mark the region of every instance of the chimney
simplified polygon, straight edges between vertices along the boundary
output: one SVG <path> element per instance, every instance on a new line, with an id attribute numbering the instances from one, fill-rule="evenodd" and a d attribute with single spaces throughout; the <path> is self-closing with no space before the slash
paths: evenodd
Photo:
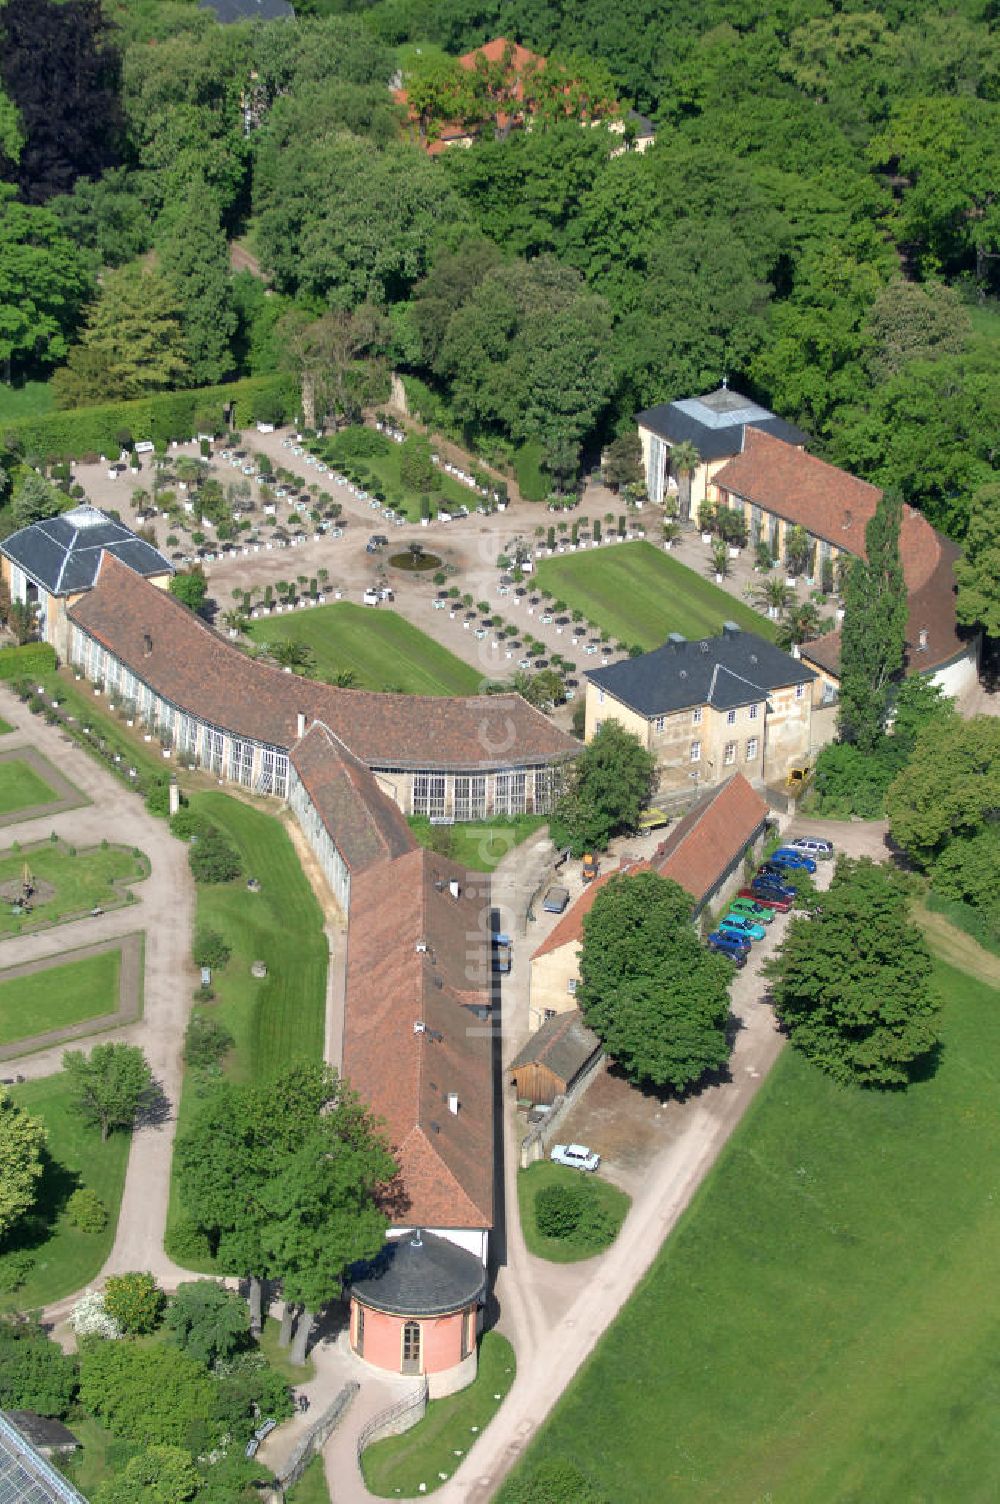
<path id="1" fill-rule="evenodd" d="M 461 891 L 459 882 L 455 879 L 451 879 L 448 885 L 450 893 L 453 899 L 458 899 Z"/>
<path id="2" fill-rule="evenodd" d="M 411 1240 L 411 1246 L 418 1249 L 423 1247 L 422 1238 L 422 1229 L 418 1228 L 414 1230 L 414 1234 Z"/>
<path id="3" fill-rule="evenodd" d="M 926 651 L 928 647 L 928 643 L 929 633 L 927 627 L 921 627 L 918 636 L 918 651 Z"/>
<path id="4" fill-rule="evenodd" d="M 153 641 L 150 633 L 146 632 L 143 636 L 143 642 L 144 656 L 148 657 L 152 654 L 153 648 Z"/>
<path id="5" fill-rule="evenodd" d="M 415 950 L 417 954 L 426 954 L 429 948 L 426 940 L 421 940 L 417 942 L 416 941 Z"/>
<path id="6" fill-rule="evenodd" d="M 297 712 L 297 738 L 300 739 L 305 735 L 306 725 L 306 715 L 301 712 Z"/>
<path id="7" fill-rule="evenodd" d="M 447 1094 L 447 1103 L 449 1111 L 454 1115 L 458 1115 L 459 1109 L 459 1098 L 457 1092 L 452 1091 Z"/>

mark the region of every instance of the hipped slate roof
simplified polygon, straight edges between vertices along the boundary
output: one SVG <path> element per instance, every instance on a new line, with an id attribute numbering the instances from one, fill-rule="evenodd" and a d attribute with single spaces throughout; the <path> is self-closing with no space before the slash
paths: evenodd
<path id="1" fill-rule="evenodd" d="M 759 636 L 727 623 L 721 635 L 692 642 L 683 639 L 671 640 L 655 651 L 599 669 L 586 671 L 586 678 L 646 718 L 702 705 L 725 711 L 765 700 L 771 690 L 814 681 L 815 671 Z"/>
<path id="2" fill-rule="evenodd" d="M 488 906 L 488 880 L 420 847 L 393 860 L 372 865 L 352 879 L 343 1052 L 343 1075 L 382 1120 L 399 1164 L 407 1204 L 389 1210 L 395 1225 L 447 1228 L 490 1228 L 493 1218 L 493 1113 L 492 1028 L 488 1016 L 490 999 L 489 938 L 483 922 Z M 457 1113 L 448 1106 L 451 1092 L 459 1099 Z M 450 882 L 458 883 L 459 897 L 451 896 Z"/>
<path id="3" fill-rule="evenodd" d="M 288 749 L 298 740 L 297 715 L 329 725 L 349 751 L 370 767 L 486 769 L 532 765 L 574 756 L 579 746 L 518 695 L 440 698 L 341 689 L 287 673 L 251 659 L 221 637 L 167 592 L 154 587 L 106 551 L 95 587 L 70 608 L 69 618 L 121 660 L 164 699 L 201 720 L 246 738 Z"/>
<path id="4" fill-rule="evenodd" d="M 865 557 L 865 529 L 883 493 L 878 488 L 754 428 L 747 429 L 744 451 L 717 473 L 714 484 L 777 515 L 857 557 Z M 909 617 L 907 629 L 908 666 L 913 671 L 926 671 L 958 657 L 966 649 L 955 619 L 953 565 L 961 550 L 938 533 L 916 509 L 904 504 L 900 531 L 899 550 L 909 597 Z M 839 629 L 803 647 L 803 656 L 835 673 L 839 670 L 840 633 Z M 920 632 L 927 631 L 926 647 L 920 648 Z"/>
<path id="5" fill-rule="evenodd" d="M 402 855 L 416 847 L 417 843 L 403 814 L 396 803 L 383 791 L 367 768 L 347 751 L 328 727 L 316 721 L 292 751 L 290 760 L 310 799 L 351 873 L 357 873 L 376 862 Z"/>
<path id="6" fill-rule="evenodd" d="M 351 1279 L 352 1294 L 366 1306 L 400 1316 L 431 1316 L 453 1313 L 469 1307 L 482 1297 L 485 1287 L 485 1269 L 475 1254 L 444 1238 L 422 1230 L 418 1235 L 408 1235 L 388 1240 L 373 1261 L 357 1268 Z"/>
<path id="7" fill-rule="evenodd" d="M 602 1047 L 598 1037 L 585 1023 L 579 1009 L 555 1014 L 544 1023 L 510 1064 L 508 1072 L 530 1065 L 546 1066 L 559 1081 L 569 1084 Z"/>
<path id="8" fill-rule="evenodd" d="M 746 426 L 750 424 L 793 445 L 804 444 L 807 438 L 805 433 L 745 396 L 725 386 L 703 396 L 659 404 L 636 415 L 636 422 L 674 445 L 686 441 L 694 443 L 702 461 L 712 461 L 738 454 L 742 448 Z"/>
<path id="9" fill-rule="evenodd" d="M 164 555 L 121 523 L 115 521 L 87 503 L 56 516 L 36 522 L 8 536 L 0 546 L 0 550 L 50 595 L 59 597 L 88 590 L 95 584 L 103 551 L 117 558 L 136 574 L 142 576 L 173 574 L 173 566 Z"/>
<path id="10" fill-rule="evenodd" d="M 687 890 L 700 906 L 759 832 L 768 814 L 768 803 L 738 772 L 717 789 L 705 795 L 678 823 L 657 849 L 651 866 L 663 877 L 674 880 Z"/>

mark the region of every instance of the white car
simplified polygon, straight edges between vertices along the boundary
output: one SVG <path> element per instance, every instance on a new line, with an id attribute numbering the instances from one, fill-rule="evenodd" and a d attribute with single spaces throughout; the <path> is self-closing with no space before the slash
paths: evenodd
<path id="1" fill-rule="evenodd" d="M 600 1156 L 586 1146 L 578 1144 L 555 1144 L 551 1150 L 550 1157 L 553 1162 L 585 1171 L 592 1172 L 596 1171 L 600 1164 Z"/>

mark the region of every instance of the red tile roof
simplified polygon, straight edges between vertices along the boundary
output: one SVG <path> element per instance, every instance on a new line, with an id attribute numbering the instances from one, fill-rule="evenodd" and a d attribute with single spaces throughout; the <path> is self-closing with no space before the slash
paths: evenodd
<path id="1" fill-rule="evenodd" d="M 574 756 L 579 746 L 517 694 L 488 697 L 425 697 L 341 689 L 287 673 L 254 660 L 223 639 L 171 595 L 151 584 L 106 552 L 103 556 L 96 585 L 68 611 L 69 618 L 115 655 L 164 699 L 199 719 L 243 737 L 282 748 L 291 748 L 298 739 L 297 715 L 326 723 L 355 757 L 372 767 L 483 769 L 528 766 Z"/>
<path id="2" fill-rule="evenodd" d="M 742 774 L 737 773 L 718 789 L 707 794 L 684 816 L 657 849 L 652 866 L 662 876 L 676 881 L 689 892 L 699 905 L 703 902 L 758 833 L 768 813 L 768 804 L 761 794 L 754 790 Z"/>
<path id="3" fill-rule="evenodd" d="M 343 1075 L 383 1121 L 400 1164 L 405 1203 L 392 1213 L 396 1224 L 435 1228 L 490 1228 L 493 1217 L 493 1091 L 491 1022 L 480 1020 L 471 1009 L 487 1009 L 490 1000 L 488 880 L 422 848 L 367 868 L 353 879 L 348 944 L 343 1057 Z M 458 1094 L 458 1113 L 449 1109 L 449 1093 Z M 459 883 L 459 898 L 448 890 L 451 881 Z"/>
<path id="4" fill-rule="evenodd" d="M 592 908 L 598 894 L 611 878 L 627 872 L 632 874 L 650 869 L 649 862 L 637 862 L 615 868 L 593 881 L 588 886 L 564 914 L 545 940 L 541 942 L 532 955 L 532 961 L 572 943 L 581 943 L 583 936 L 583 920 Z"/>
<path id="5" fill-rule="evenodd" d="M 392 798 L 380 788 L 375 778 L 362 763 L 351 755 L 329 728 L 316 721 L 290 753 L 290 760 L 319 816 L 352 874 L 357 873 L 375 862 L 402 855 L 416 847 L 417 843 L 402 812 Z"/>

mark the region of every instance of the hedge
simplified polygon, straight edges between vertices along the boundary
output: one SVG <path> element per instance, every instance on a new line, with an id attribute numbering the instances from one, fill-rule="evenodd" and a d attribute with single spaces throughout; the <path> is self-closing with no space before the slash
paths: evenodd
<path id="1" fill-rule="evenodd" d="M 189 440 L 199 430 L 223 431 L 223 407 L 235 403 L 234 427 L 244 428 L 256 420 L 277 421 L 295 414 L 299 401 L 296 385 L 288 375 L 268 374 L 220 386 L 154 394 L 132 401 L 69 410 L 13 421 L 3 427 L 0 446 L 39 456 L 46 462 L 89 454 L 118 455 L 125 431 L 136 441 L 152 440 L 161 451 L 173 440 Z"/>
<path id="2" fill-rule="evenodd" d="M 22 646 L 0 649 L 0 679 L 9 681 L 21 677 L 36 677 L 53 672 L 56 667 L 56 656 L 54 648 L 50 645 L 42 643 L 29 643 Z"/>

